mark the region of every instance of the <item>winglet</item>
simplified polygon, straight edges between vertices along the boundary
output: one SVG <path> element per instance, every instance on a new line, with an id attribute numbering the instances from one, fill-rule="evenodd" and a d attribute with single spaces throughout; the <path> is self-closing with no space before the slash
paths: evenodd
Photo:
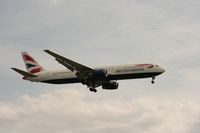
<path id="1" fill-rule="evenodd" d="M 32 74 L 19 69 L 15 68 L 11 68 L 11 69 L 24 76 L 25 77 L 39 77 L 37 76 Z"/>

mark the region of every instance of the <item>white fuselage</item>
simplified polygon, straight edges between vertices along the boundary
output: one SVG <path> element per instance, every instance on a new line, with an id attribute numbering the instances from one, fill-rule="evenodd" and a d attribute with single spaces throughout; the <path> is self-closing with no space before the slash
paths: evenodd
<path id="1" fill-rule="evenodd" d="M 154 77 L 158 75 L 159 75 L 165 71 L 165 70 L 157 65 L 149 64 L 140 64 L 136 65 L 123 65 L 113 66 L 98 68 L 96 69 L 105 69 L 107 72 L 106 80 L 120 80 L 127 79 L 146 78 Z M 29 80 L 35 82 L 40 82 L 56 84 L 76 83 L 80 82 L 79 78 L 76 75 L 76 71 L 72 72 L 68 70 L 62 70 L 58 71 L 43 71 L 34 75 L 39 76 L 37 77 L 30 78 L 30 77 L 25 78 L 25 80 Z"/>

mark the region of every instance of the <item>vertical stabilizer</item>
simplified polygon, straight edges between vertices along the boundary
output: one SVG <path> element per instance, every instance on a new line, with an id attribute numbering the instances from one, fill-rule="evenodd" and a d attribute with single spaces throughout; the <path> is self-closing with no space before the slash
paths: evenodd
<path id="1" fill-rule="evenodd" d="M 38 73 L 42 71 L 45 71 L 41 65 L 32 57 L 26 52 L 22 52 L 22 55 L 26 68 L 28 72 L 34 74 L 34 73 Z"/>

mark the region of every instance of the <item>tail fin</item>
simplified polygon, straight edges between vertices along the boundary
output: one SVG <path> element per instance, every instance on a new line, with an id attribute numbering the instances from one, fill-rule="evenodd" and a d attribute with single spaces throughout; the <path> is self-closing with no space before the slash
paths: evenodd
<path id="1" fill-rule="evenodd" d="M 27 70 L 28 72 L 34 74 L 34 73 L 38 73 L 42 71 L 45 71 L 45 69 L 43 69 L 43 67 L 32 57 L 26 52 L 22 52 L 22 56 Z"/>

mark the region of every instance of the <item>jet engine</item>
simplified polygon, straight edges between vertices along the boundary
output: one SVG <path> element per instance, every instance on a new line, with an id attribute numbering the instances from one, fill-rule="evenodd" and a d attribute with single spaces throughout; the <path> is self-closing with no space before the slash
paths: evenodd
<path id="1" fill-rule="evenodd" d="M 110 82 L 107 82 L 102 85 L 102 89 L 112 90 L 117 89 L 118 89 L 119 84 L 117 82 L 113 81 L 108 81 Z"/>

